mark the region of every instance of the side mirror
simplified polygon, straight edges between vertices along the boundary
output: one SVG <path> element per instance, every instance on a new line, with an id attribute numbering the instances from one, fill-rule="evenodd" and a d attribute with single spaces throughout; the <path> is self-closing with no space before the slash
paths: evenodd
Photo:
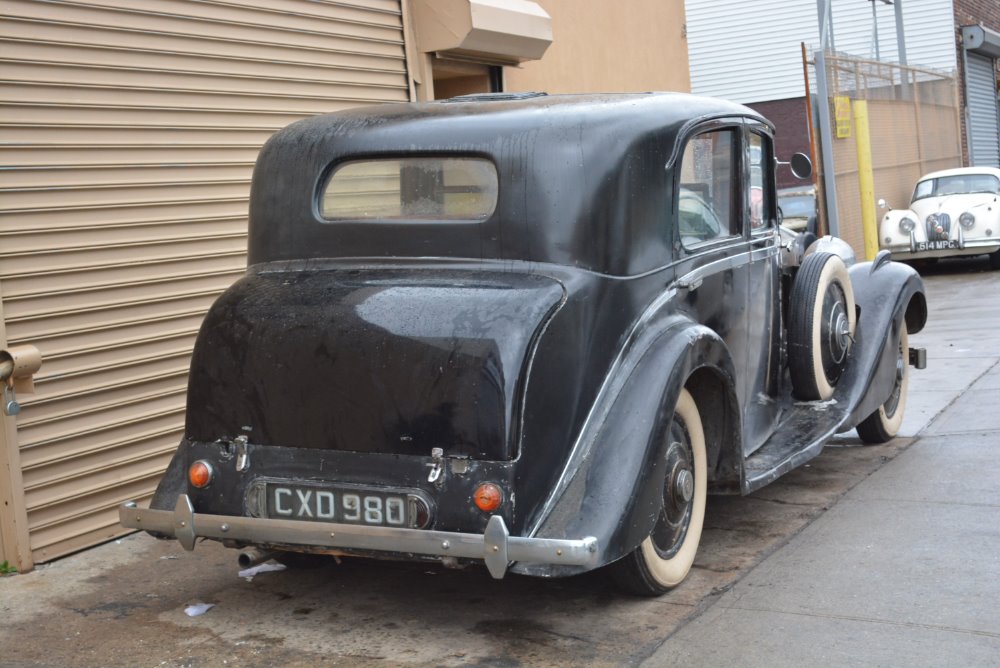
<path id="1" fill-rule="evenodd" d="M 800 179 L 807 179 L 811 177 L 812 173 L 812 164 L 810 158 L 806 155 L 802 153 L 796 153 L 791 157 L 790 164 L 793 175 Z"/>
<path id="2" fill-rule="evenodd" d="M 887 203 L 885 199 L 881 198 L 877 200 L 877 204 L 878 208 L 883 210 L 887 208 Z"/>

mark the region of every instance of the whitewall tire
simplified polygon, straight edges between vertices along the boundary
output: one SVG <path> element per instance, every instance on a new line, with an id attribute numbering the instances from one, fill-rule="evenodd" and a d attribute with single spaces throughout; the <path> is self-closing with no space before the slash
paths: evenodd
<path id="1" fill-rule="evenodd" d="M 905 409 L 909 375 L 909 359 L 908 332 L 904 321 L 901 327 L 897 355 L 895 380 L 893 390 L 888 399 L 875 411 L 861 422 L 857 427 L 857 431 L 862 441 L 869 444 L 878 444 L 887 442 L 897 435 L 902 423 Z"/>
<path id="2" fill-rule="evenodd" d="M 666 467 L 661 508 L 651 534 L 638 547 L 625 557 L 612 565 L 611 572 L 618 584 L 634 593 L 653 596 L 664 593 L 682 582 L 692 567 L 702 533 L 707 495 L 707 459 L 704 433 L 699 410 L 691 394 L 682 388 L 675 408 L 673 418 L 665 436 L 668 440 L 665 457 Z"/>

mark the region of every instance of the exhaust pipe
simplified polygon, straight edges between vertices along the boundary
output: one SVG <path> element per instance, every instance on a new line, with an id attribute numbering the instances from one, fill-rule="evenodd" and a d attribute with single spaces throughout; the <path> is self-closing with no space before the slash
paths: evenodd
<path id="1" fill-rule="evenodd" d="M 272 558 L 276 553 L 273 551 L 264 551 L 257 548 L 247 548 L 240 551 L 238 558 L 238 564 L 241 569 L 246 569 L 264 562 Z"/>

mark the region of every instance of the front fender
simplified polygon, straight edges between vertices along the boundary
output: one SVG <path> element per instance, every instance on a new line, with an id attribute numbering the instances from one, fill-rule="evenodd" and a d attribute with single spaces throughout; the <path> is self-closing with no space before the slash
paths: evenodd
<path id="1" fill-rule="evenodd" d="M 879 243 L 881 248 L 889 249 L 904 252 L 913 252 L 915 248 L 915 243 L 919 241 L 926 241 L 926 230 L 920 223 L 921 219 L 916 213 L 908 209 L 889 210 L 883 217 L 879 225 Z M 904 218 L 910 219 L 914 224 L 913 230 L 909 232 L 904 231 L 900 225 Z"/>
<path id="2" fill-rule="evenodd" d="M 600 550 L 595 565 L 608 564 L 635 549 L 651 532 L 662 501 L 666 441 L 663 436 L 669 424 L 680 391 L 689 377 L 702 368 L 718 376 L 724 389 L 724 406 L 715 407 L 730 433 L 719 434 L 709 446 L 709 474 L 720 460 L 720 447 L 740 441 L 738 412 L 734 390 L 735 374 L 729 350 L 716 333 L 682 315 L 670 315 L 632 340 L 609 374 L 556 486 L 534 521 L 532 537 L 595 536 Z M 580 567 L 540 567 L 529 564 L 515 564 L 513 571 L 527 574 L 549 576 L 569 575 L 584 570 Z"/>
<path id="3" fill-rule="evenodd" d="M 884 403 L 893 389 L 896 357 L 902 325 L 904 321 L 910 334 L 922 330 L 927 318 L 927 305 L 922 280 L 915 270 L 907 265 L 890 261 L 888 251 L 881 251 L 874 261 L 856 265 L 849 270 L 859 314 L 856 336 L 856 349 L 852 355 L 858 373 L 850 375 L 856 385 L 853 389 L 859 397 L 839 431 L 846 431 L 854 427 Z"/>

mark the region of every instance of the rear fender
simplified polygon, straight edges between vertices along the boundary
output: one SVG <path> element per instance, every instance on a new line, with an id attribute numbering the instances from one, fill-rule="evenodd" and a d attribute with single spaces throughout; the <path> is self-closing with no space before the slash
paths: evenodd
<path id="1" fill-rule="evenodd" d="M 187 492 L 187 475 L 189 442 L 183 439 L 179 446 L 173 455 L 163 476 L 160 480 L 149 505 L 151 510 L 166 510 L 173 511 L 176 505 L 178 496 Z M 153 531 L 147 531 L 151 536 L 161 539 L 172 539 L 174 536 L 169 536 Z"/>
<path id="2" fill-rule="evenodd" d="M 597 538 L 599 566 L 612 562 L 633 550 L 650 534 L 661 505 L 667 430 L 681 389 L 687 385 L 703 413 L 710 478 L 736 478 L 730 484 L 739 485 L 740 425 L 733 364 L 727 346 L 716 333 L 682 315 L 671 315 L 636 335 L 609 375 L 554 490 L 533 523 L 531 535 L 544 538 L 591 535 Z M 583 570 L 579 567 L 544 567 L 517 564 L 513 571 L 537 575 L 567 575 Z"/>
<path id="3" fill-rule="evenodd" d="M 165 472 L 158 485 L 150 504 L 150 509 L 161 510 L 173 510 L 179 495 L 187 492 L 187 479 L 186 472 L 188 465 L 188 455 L 189 444 L 187 440 L 183 440 L 174 454 Z"/>
<path id="4" fill-rule="evenodd" d="M 914 269 L 904 264 L 891 261 L 888 251 L 881 251 L 874 261 L 854 265 L 849 271 L 859 314 L 852 364 L 857 365 L 859 373 L 853 375 L 860 397 L 847 420 L 841 425 L 840 432 L 851 429 L 885 402 L 893 390 L 896 359 L 902 325 L 905 321 L 909 334 L 919 332 L 927 321 L 927 305 L 922 280 Z"/>

